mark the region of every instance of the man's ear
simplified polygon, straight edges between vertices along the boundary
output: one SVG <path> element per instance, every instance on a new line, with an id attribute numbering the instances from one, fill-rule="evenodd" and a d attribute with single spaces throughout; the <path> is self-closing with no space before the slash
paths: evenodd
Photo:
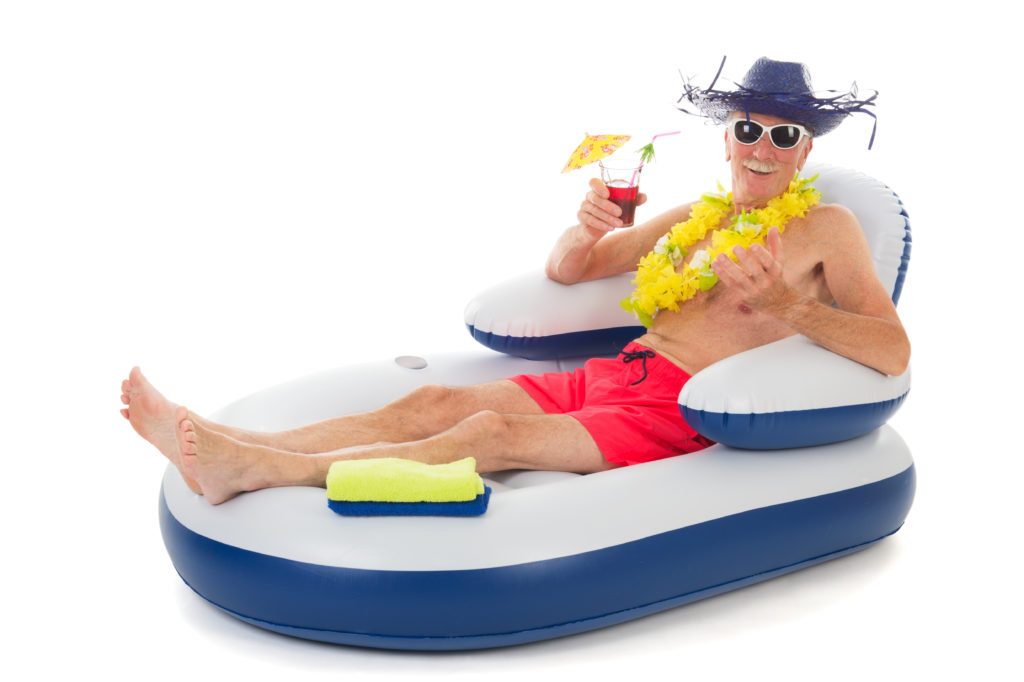
<path id="1" fill-rule="evenodd" d="M 726 159 L 725 157 L 726 162 L 731 162 L 731 151 L 729 141 L 729 133 L 727 128 L 725 131 L 724 138 L 726 154 Z"/>
<path id="2" fill-rule="evenodd" d="M 806 162 L 808 156 L 810 152 L 813 147 L 813 138 L 808 138 L 807 144 L 805 148 L 802 153 L 802 156 L 797 166 L 799 172 L 802 169 Z"/>

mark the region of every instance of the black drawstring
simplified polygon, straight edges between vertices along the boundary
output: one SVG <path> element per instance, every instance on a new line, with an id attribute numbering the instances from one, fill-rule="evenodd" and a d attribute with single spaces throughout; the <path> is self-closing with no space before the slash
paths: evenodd
<path id="1" fill-rule="evenodd" d="M 638 359 L 642 361 L 643 376 L 638 380 L 629 384 L 632 386 L 643 382 L 647 377 L 646 359 L 656 357 L 656 353 L 648 348 L 643 350 L 625 351 L 619 351 L 623 357 L 622 362 L 629 363 Z"/>

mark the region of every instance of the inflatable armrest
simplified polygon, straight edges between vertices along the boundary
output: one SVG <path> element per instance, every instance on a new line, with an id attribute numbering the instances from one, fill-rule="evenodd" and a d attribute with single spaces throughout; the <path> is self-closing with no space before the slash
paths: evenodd
<path id="1" fill-rule="evenodd" d="M 564 285 L 551 280 L 539 270 L 503 282 L 482 292 L 469 303 L 465 311 L 465 322 L 472 336 L 484 346 L 500 352 L 534 360 L 586 356 L 590 357 L 615 354 L 627 343 L 643 334 L 645 330 L 633 316 L 620 308 L 619 301 L 631 294 L 633 273 L 571 285 Z"/>
<path id="2" fill-rule="evenodd" d="M 888 376 L 825 349 L 802 336 L 797 335 L 726 358 L 695 374 L 682 390 L 679 399 L 680 409 L 687 422 L 702 435 L 729 446 L 750 449 L 773 449 L 808 446 L 841 441 L 868 433 L 886 422 L 902 403 L 909 391 L 910 370 L 899 376 Z"/>

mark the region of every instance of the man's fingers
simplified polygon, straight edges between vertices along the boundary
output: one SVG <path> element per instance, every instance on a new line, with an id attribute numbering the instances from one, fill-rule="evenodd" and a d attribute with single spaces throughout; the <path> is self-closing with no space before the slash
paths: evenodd
<path id="1" fill-rule="evenodd" d="M 733 252 L 736 256 L 738 260 L 743 266 L 744 273 L 749 277 L 754 277 L 759 271 L 764 271 L 764 265 L 751 251 L 740 246 L 733 247 Z"/>
<path id="2" fill-rule="evenodd" d="M 750 274 L 755 279 L 764 274 L 776 277 L 781 275 L 782 265 L 775 255 L 758 244 L 753 244 L 748 250 L 738 246 L 734 248 L 734 252 Z"/>
<path id="3" fill-rule="evenodd" d="M 611 216 L 616 216 L 621 215 L 622 211 L 621 207 L 617 204 L 592 192 L 587 194 L 587 200 L 584 204 L 585 207 L 589 204 L 595 207 L 600 211 Z"/>
<path id="4" fill-rule="evenodd" d="M 590 189 L 577 215 L 580 224 L 602 230 L 609 231 L 623 225 L 619 217 L 622 212 L 622 208 L 607 199 L 611 195 L 606 185 L 597 178 L 591 178 L 589 182 Z"/>
<path id="5" fill-rule="evenodd" d="M 600 200 L 592 201 L 588 199 L 581 206 L 581 213 L 585 213 L 592 216 L 597 219 L 606 221 L 613 224 L 618 221 L 618 215 L 621 214 L 621 208 L 612 202 Z"/>
<path id="6" fill-rule="evenodd" d="M 777 264 L 777 262 L 771 253 L 759 245 L 754 243 L 747 252 L 750 254 L 751 258 L 759 264 L 763 270 L 767 271 L 771 270 L 773 266 Z"/>
<path id="7" fill-rule="evenodd" d="M 616 226 L 607 222 L 595 219 L 587 214 L 582 213 L 578 216 L 580 225 L 592 228 L 606 232 L 610 232 L 615 229 Z"/>
<path id="8" fill-rule="evenodd" d="M 731 285 L 740 283 L 744 280 L 749 280 L 749 276 L 739 265 L 735 263 L 724 254 L 720 254 L 712 263 L 712 269 L 720 279 Z"/>
<path id="9" fill-rule="evenodd" d="M 733 260 L 726 254 L 719 254 L 712 263 L 712 268 L 723 283 L 739 292 L 743 302 L 750 307 L 759 309 L 770 308 L 778 303 L 786 295 L 787 287 L 783 279 L 783 265 L 769 251 L 759 244 L 754 244 L 748 249 L 736 245 L 732 251 Z M 777 252 L 779 236 L 777 232 L 773 235 L 769 234 L 769 241 L 774 243 Z"/>
<path id="10" fill-rule="evenodd" d="M 769 250 L 773 258 L 778 261 L 782 262 L 782 248 L 781 235 L 776 227 L 772 227 L 769 231 L 766 240 Z"/>
<path id="11" fill-rule="evenodd" d="M 606 231 L 610 231 L 616 227 L 621 226 L 622 221 L 602 210 L 598 206 L 593 203 L 588 201 L 583 204 L 577 215 L 578 221 L 583 225 L 592 227 Z"/>

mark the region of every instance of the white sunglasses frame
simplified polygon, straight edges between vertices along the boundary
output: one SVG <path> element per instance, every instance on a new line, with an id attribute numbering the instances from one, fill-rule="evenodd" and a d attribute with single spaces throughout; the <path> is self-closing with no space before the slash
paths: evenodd
<path id="1" fill-rule="evenodd" d="M 728 131 L 731 137 L 738 143 L 747 146 L 751 146 L 756 145 L 766 134 L 773 147 L 784 151 L 794 149 L 805 136 L 809 138 L 812 136 L 809 130 L 800 124 L 790 123 L 772 125 L 768 125 L 760 123 L 751 119 L 743 118 L 736 118 L 729 121 L 728 126 Z M 794 127 L 800 131 L 801 136 L 793 146 L 789 147 L 779 147 L 771 136 L 772 130 L 785 127 Z M 762 131 L 758 138 L 752 142 L 744 142 L 736 137 L 735 130 L 736 123 L 752 123 L 761 127 Z"/>

